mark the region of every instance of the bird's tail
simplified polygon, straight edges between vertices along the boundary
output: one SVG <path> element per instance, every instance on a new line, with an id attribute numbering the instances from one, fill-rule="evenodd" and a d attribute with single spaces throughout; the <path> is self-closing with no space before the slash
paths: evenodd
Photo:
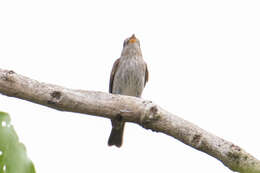
<path id="1" fill-rule="evenodd" d="M 123 134 L 124 128 L 125 123 L 124 122 L 120 122 L 120 124 L 119 122 L 120 126 L 114 124 L 118 124 L 114 122 L 113 121 L 118 121 L 116 120 L 112 120 L 112 128 L 109 138 L 108 143 L 109 147 L 110 146 L 114 145 L 118 147 L 121 147 L 123 138 Z"/>

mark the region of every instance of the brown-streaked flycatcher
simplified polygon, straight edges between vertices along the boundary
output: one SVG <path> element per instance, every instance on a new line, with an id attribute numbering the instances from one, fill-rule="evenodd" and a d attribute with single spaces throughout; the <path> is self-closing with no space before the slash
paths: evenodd
<path id="1" fill-rule="evenodd" d="M 134 34 L 131 37 L 124 40 L 123 49 L 120 57 L 114 62 L 110 77 L 109 90 L 110 93 L 139 97 L 141 97 L 142 92 L 148 79 L 148 71 L 146 63 L 143 59 L 139 41 Z M 117 118 L 111 120 L 112 124 L 112 130 L 108 142 L 108 146 L 114 145 L 118 147 L 122 145 L 123 134 L 125 122 L 121 119 L 115 119 Z"/>

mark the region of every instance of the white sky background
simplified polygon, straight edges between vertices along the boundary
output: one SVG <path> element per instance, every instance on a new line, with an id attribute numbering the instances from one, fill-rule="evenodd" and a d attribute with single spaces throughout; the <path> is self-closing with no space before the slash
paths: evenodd
<path id="1" fill-rule="evenodd" d="M 107 93 L 110 73 L 114 60 L 120 56 L 124 39 L 134 33 L 140 39 L 143 56 L 148 65 L 150 73 L 150 79 L 143 93 L 143 98 L 151 100 L 171 112 L 176 114 L 210 132 L 215 134 L 240 146 L 260 160 L 259 122 L 260 112 L 260 1 L 221 0 L 217 1 L 194 1 L 190 0 L 172 1 L 105 1 L 55 0 L 35 1 L 31 0 L 17 1 L 0 1 L 0 68 L 9 69 L 39 81 L 56 84 L 70 88 L 103 91 Z M 214 172 L 228 173 L 232 172 L 217 160 L 182 143 L 177 140 L 166 135 L 145 130 L 138 125 L 127 123 L 125 130 L 123 146 L 119 149 L 107 146 L 107 141 L 111 128 L 110 120 L 81 114 L 61 112 L 25 101 L 0 95 L 0 110 L 8 112 L 12 118 L 12 122 L 21 140 L 26 146 L 29 156 L 35 164 L 38 173 L 75 172 L 79 173 L 96 172 L 130 173 L 135 172 L 198 172 L 203 173 Z"/>

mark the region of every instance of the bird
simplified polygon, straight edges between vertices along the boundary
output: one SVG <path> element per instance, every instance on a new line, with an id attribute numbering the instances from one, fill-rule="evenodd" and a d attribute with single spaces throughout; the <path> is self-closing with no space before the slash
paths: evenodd
<path id="1" fill-rule="evenodd" d="M 141 97 L 143 90 L 145 86 L 148 81 L 149 72 L 148 71 L 147 65 L 142 56 L 140 45 L 140 41 L 136 37 L 134 33 L 131 37 L 125 39 L 123 45 L 123 49 L 120 57 L 114 62 L 110 76 L 109 87 L 109 93 L 138 97 Z M 122 118 L 115 118 L 111 119 L 112 129 L 108 141 L 108 145 L 111 146 L 115 145 L 117 147 L 121 147 L 123 139 L 123 135 L 125 123 Z"/>

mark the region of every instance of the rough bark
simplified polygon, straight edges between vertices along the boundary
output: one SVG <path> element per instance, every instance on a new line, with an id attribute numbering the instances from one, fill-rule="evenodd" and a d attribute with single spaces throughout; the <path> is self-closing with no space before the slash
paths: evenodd
<path id="1" fill-rule="evenodd" d="M 163 133 L 173 137 L 194 148 L 203 152 L 219 160 L 231 170 L 243 173 L 260 173 L 260 161 L 258 160 L 238 146 L 232 143 L 214 135 L 183 119 L 167 111 L 150 101 L 138 98 L 93 91 L 79 90 L 68 89 L 60 86 L 50 84 L 42 83 L 24 76 L 17 74 L 13 71 L 0 69 L 0 93 L 12 97 L 18 98 L 43 105 L 49 107 L 62 111 L 75 112 L 109 118 L 122 118 L 124 121 L 136 123 L 144 127 L 144 128 Z"/>

